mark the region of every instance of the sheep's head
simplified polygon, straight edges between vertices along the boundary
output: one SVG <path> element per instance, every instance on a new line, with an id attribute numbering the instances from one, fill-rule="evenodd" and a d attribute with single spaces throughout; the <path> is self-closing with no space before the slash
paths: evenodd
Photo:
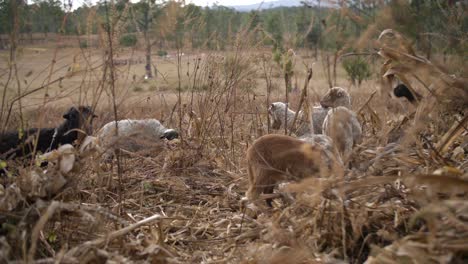
<path id="1" fill-rule="evenodd" d="M 408 101 L 414 104 L 417 101 L 416 98 L 420 101 L 421 97 L 422 96 L 415 92 L 413 93 L 405 84 L 399 83 L 393 90 L 393 94 L 397 97 L 402 98 L 400 97 L 405 97 Z"/>
<path id="2" fill-rule="evenodd" d="M 333 87 L 325 94 L 320 102 L 321 106 L 325 108 L 330 107 L 334 108 L 339 106 L 343 106 L 349 108 L 350 108 L 351 104 L 351 99 L 349 93 L 344 89 L 340 87 Z"/>
<path id="3" fill-rule="evenodd" d="M 173 140 L 173 139 L 178 138 L 178 132 L 176 130 L 172 129 L 169 129 L 165 130 L 165 131 L 161 137 L 161 139 Z"/>
<path id="4" fill-rule="evenodd" d="M 284 120 L 284 114 L 286 110 L 287 106 L 285 103 L 279 102 L 273 102 L 268 109 L 268 112 L 272 120 L 272 125 L 271 125 L 273 129 L 280 129 Z"/>
<path id="5" fill-rule="evenodd" d="M 94 113 L 90 106 L 79 106 L 78 108 L 74 107 L 72 107 L 62 116 L 71 123 L 73 127 L 78 128 L 84 131 L 89 135 L 91 135 L 93 131 L 92 130 L 92 123 L 93 119 L 97 117 Z"/>

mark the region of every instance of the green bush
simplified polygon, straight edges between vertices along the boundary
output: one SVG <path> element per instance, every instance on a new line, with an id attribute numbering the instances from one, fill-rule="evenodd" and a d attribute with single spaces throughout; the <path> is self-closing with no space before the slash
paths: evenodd
<path id="1" fill-rule="evenodd" d="M 158 89 L 159 88 L 155 85 L 153 84 L 148 87 L 148 91 L 157 91 Z"/>
<path id="2" fill-rule="evenodd" d="M 145 90 L 143 88 L 139 86 L 135 86 L 133 89 L 134 92 L 142 92 Z"/>
<path id="3" fill-rule="evenodd" d="M 80 41 L 79 44 L 80 48 L 84 49 L 88 48 L 88 46 L 87 41 Z"/>
<path id="4" fill-rule="evenodd" d="M 125 47 L 131 47 L 135 46 L 137 42 L 137 38 L 136 35 L 131 34 L 127 34 L 122 36 L 119 41 L 120 45 L 124 46 Z"/>
<path id="5" fill-rule="evenodd" d="M 161 57 L 167 56 L 168 54 L 168 52 L 164 50 L 159 50 L 158 52 L 157 50 L 157 55 Z"/>
<path id="6" fill-rule="evenodd" d="M 343 66 L 349 78 L 353 83 L 355 85 L 356 85 L 356 81 L 359 86 L 360 86 L 363 80 L 368 80 L 371 75 L 370 67 L 368 63 L 363 59 L 360 57 L 353 57 L 355 58 L 345 59 L 343 62 Z"/>

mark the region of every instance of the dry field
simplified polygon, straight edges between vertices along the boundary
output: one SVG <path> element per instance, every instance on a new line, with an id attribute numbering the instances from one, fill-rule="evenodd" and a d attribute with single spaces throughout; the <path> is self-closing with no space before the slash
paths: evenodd
<path id="1" fill-rule="evenodd" d="M 96 130 L 115 117 L 114 101 L 118 118 L 158 118 L 167 126 L 178 130 L 181 138 L 138 153 L 127 153 L 106 166 L 100 164 L 98 156 L 80 155 L 72 171 L 66 175 L 67 185 L 58 192 L 39 198 L 33 190 L 42 184 L 28 182 L 29 163 L 11 162 L 12 171 L 20 175 L 12 177 L 1 176 L 0 205 L 0 262 L 77 263 L 287 263 L 375 263 L 466 263 L 468 256 L 468 182 L 467 85 L 463 80 L 453 79 L 433 66 L 405 56 L 409 52 L 401 48 L 390 58 L 412 68 L 403 74 L 400 67 L 383 66 L 384 60 L 378 56 L 372 57 L 373 77 L 358 87 L 351 87 L 342 68 L 338 64 L 336 85 L 348 88 L 352 96 L 352 109 L 357 112 L 364 131 L 364 141 L 353 150 L 352 167 L 343 174 L 329 179 L 309 179 L 294 186 L 297 196 L 294 203 L 286 204 L 277 198 L 272 209 L 258 214 L 242 206 L 242 198 L 247 188 L 245 150 L 256 138 L 269 132 L 266 112 L 269 102 L 285 100 L 284 80 L 279 66 L 272 61 L 269 50 L 235 49 L 231 52 L 191 51 L 178 58 L 175 50 L 166 59 L 154 56 L 158 74 L 154 80 L 144 80 L 143 51 L 127 49 L 116 50 L 115 60 L 136 60 L 136 64 L 105 68 L 102 49 L 57 48 L 51 45 L 21 48 L 14 73 L 19 81 L 10 75 L 7 51 L 0 52 L 0 82 L 5 101 L 2 105 L 2 126 L 17 129 L 22 118 L 27 126 L 54 126 L 60 123 L 63 111 L 71 105 L 84 104 L 93 105 L 99 117 L 94 124 Z M 314 105 L 329 88 L 323 54 L 316 60 L 306 51 L 297 51 L 292 81 L 295 88 L 288 96 L 293 109 L 297 109 L 308 66 L 314 71 L 308 87 L 308 102 Z M 388 97 L 388 90 L 380 77 L 391 70 L 402 79 L 412 72 L 427 84 L 435 83 L 439 89 L 428 94 L 423 84 L 414 81 L 412 87 L 426 96 L 417 107 Z M 43 179 L 49 180 L 55 168 L 49 168 Z M 109 81 L 109 70 L 114 70 L 115 82 Z M 11 114 L 6 121 L 11 104 Z"/>

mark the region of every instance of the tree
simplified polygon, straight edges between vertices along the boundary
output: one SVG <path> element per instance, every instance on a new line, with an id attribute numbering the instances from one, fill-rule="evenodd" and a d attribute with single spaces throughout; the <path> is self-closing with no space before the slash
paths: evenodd
<path id="1" fill-rule="evenodd" d="M 151 55 L 152 47 L 151 31 L 153 27 L 153 19 L 161 14 L 159 7 L 154 0 L 142 0 L 134 5 L 132 15 L 135 22 L 136 26 L 138 32 L 142 33 L 145 41 L 146 60 L 145 67 L 145 78 L 153 78 L 152 67 L 152 59 Z"/>
<path id="2" fill-rule="evenodd" d="M 371 75 L 371 73 L 369 65 L 365 60 L 360 57 L 354 57 L 356 58 L 345 59 L 343 62 L 343 66 L 350 80 L 352 81 L 353 85 L 357 85 L 360 86 L 363 80 L 369 79 Z"/>
<path id="3" fill-rule="evenodd" d="M 253 39 L 256 44 L 258 41 L 258 30 L 262 23 L 259 12 L 255 10 L 251 10 L 253 11 L 249 12 L 248 19 L 247 23 L 249 23 L 249 31 L 253 31 Z"/>
<path id="4" fill-rule="evenodd" d="M 15 19 L 16 19 L 20 30 L 24 27 L 25 22 L 26 12 L 28 7 L 25 1 L 21 0 L 0 0 L 0 34 L 9 34 L 13 31 L 15 23 Z M 16 11 L 16 18 L 15 18 L 14 14 Z"/>
<path id="5" fill-rule="evenodd" d="M 202 35 L 202 26 L 204 22 L 202 17 L 203 13 L 202 12 L 202 8 L 193 4 L 189 4 L 185 6 L 185 13 L 187 24 L 187 29 L 190 35 L 190 39 L 191 45 L 192 48 L 196 48 L 199 47 L 202 42 L 201 33 Z"/>
<path id="6" fill-rule="evenodd" d="M 432 50 L 437 43 L 443 53 L 450 52 L 456 52 L 463 53 L 467 48 L 468 17 L 466 14 L 466 7 L 459 7 L 450 4 L 450 1 L 427 0 L 414 0 L 412 1 L 394 1 L 390 4 L 392 17 L 397 24 L 397 30 L 416 40 L 416 46 L 425 51 L 428 58 L 431 57 Z"/>
<path id="7" fill-rule="evenodd" d="M 47 33 L 54 32 L 58 31 L 62 21 L 65 14 L 61 7 L 61 2 L 57 0 L 34 0 L 34 4 L 31 5 L 31 20 L 33 27 L 33 32 L 42 32 L 47 38 Z"/>
<path id="8" fill-rule="evenodd" d="M 276 50 L 280 49 L 282 52 L 283 40 L 283 25 L 280 13 L 278 12 L 273 12 L 266 18 L 265 25 L 265 30 L 271 35 L 273 43 L 273 49 Z"/>

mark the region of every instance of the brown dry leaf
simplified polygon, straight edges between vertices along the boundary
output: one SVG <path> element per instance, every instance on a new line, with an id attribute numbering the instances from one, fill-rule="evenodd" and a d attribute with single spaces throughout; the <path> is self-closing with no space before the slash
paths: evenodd
<path id="1" fill-rule="evenodd" d="M 402 179 L 405 184 L 414 188 L 416 188 L 421 185 L 427 185 L 429 189 L 435 192 L 449 193 L 454 194 L 459 193 L 468 192 L 468 180 L 455 176 L 450 175 L 422 174 L 420 175 L 405 175 Z"/>
<path id="2" fill-rule="evenodd" d="M 73 169 L 76 159 L 76 151 L 74 147 L 70 144 L 66 144 L 61 146 L 56 150 L 51 151 L 39 156 L 38 160 L 41 161 L 47 161 L 53 163 L 58 163 L 58 170 L 62 173 L 67 174 Z"/>
<path id="3" fill-rule="evenodd" d="M 458 137 L 464 132 L 465 132 L 465 128 L 468 123 L 468 116 L 467 116 L 461 121 L 455 121 L 451 128 L 444 134 L 440 140 L 436 145 L 436 147 L 439 153 L 444 154 Z"/>
<path id="4" fill-rule="evenodd" d="M 20 201 L 24 199 L 21 194 L 20 190 L 16 184 L 11 184 L 13 185 L 8 186 L 0 196 L 0 211 L 7 212 L 11 211 L 16 208 Z"/>
<path id="5" fill-rule="evenodd" d="M 67 174 L 73 169 L 76 159 L 74 146 L 67 144 L 66 145 L 60 146 L 58 150 L 60 154 L 59 169 L 61 173 Z"/>
<path id="6" fill-rule="evenodd" d="M 34 168 L 30 170 L 22 169 L 17 181 L 19 187 L 22 193 L 31 198 L 44 197 L 55 195 L 67 182 L 67 181 L 60 171 L 43 171 L 38 168 Z"/>
<path id="7" fill-rule="evenodd" d="M 386 29 L 382 31 L 378 38 L 378 41 L 382 41 L 383 38 L 387 36 L 394 36 L 401 47 L 405 49 L 406 51 L 412 55 L 415 55 L 415 53 L 413 49 L 411 44 L 398 32 L 393 30 L 394 29 Z"/>

